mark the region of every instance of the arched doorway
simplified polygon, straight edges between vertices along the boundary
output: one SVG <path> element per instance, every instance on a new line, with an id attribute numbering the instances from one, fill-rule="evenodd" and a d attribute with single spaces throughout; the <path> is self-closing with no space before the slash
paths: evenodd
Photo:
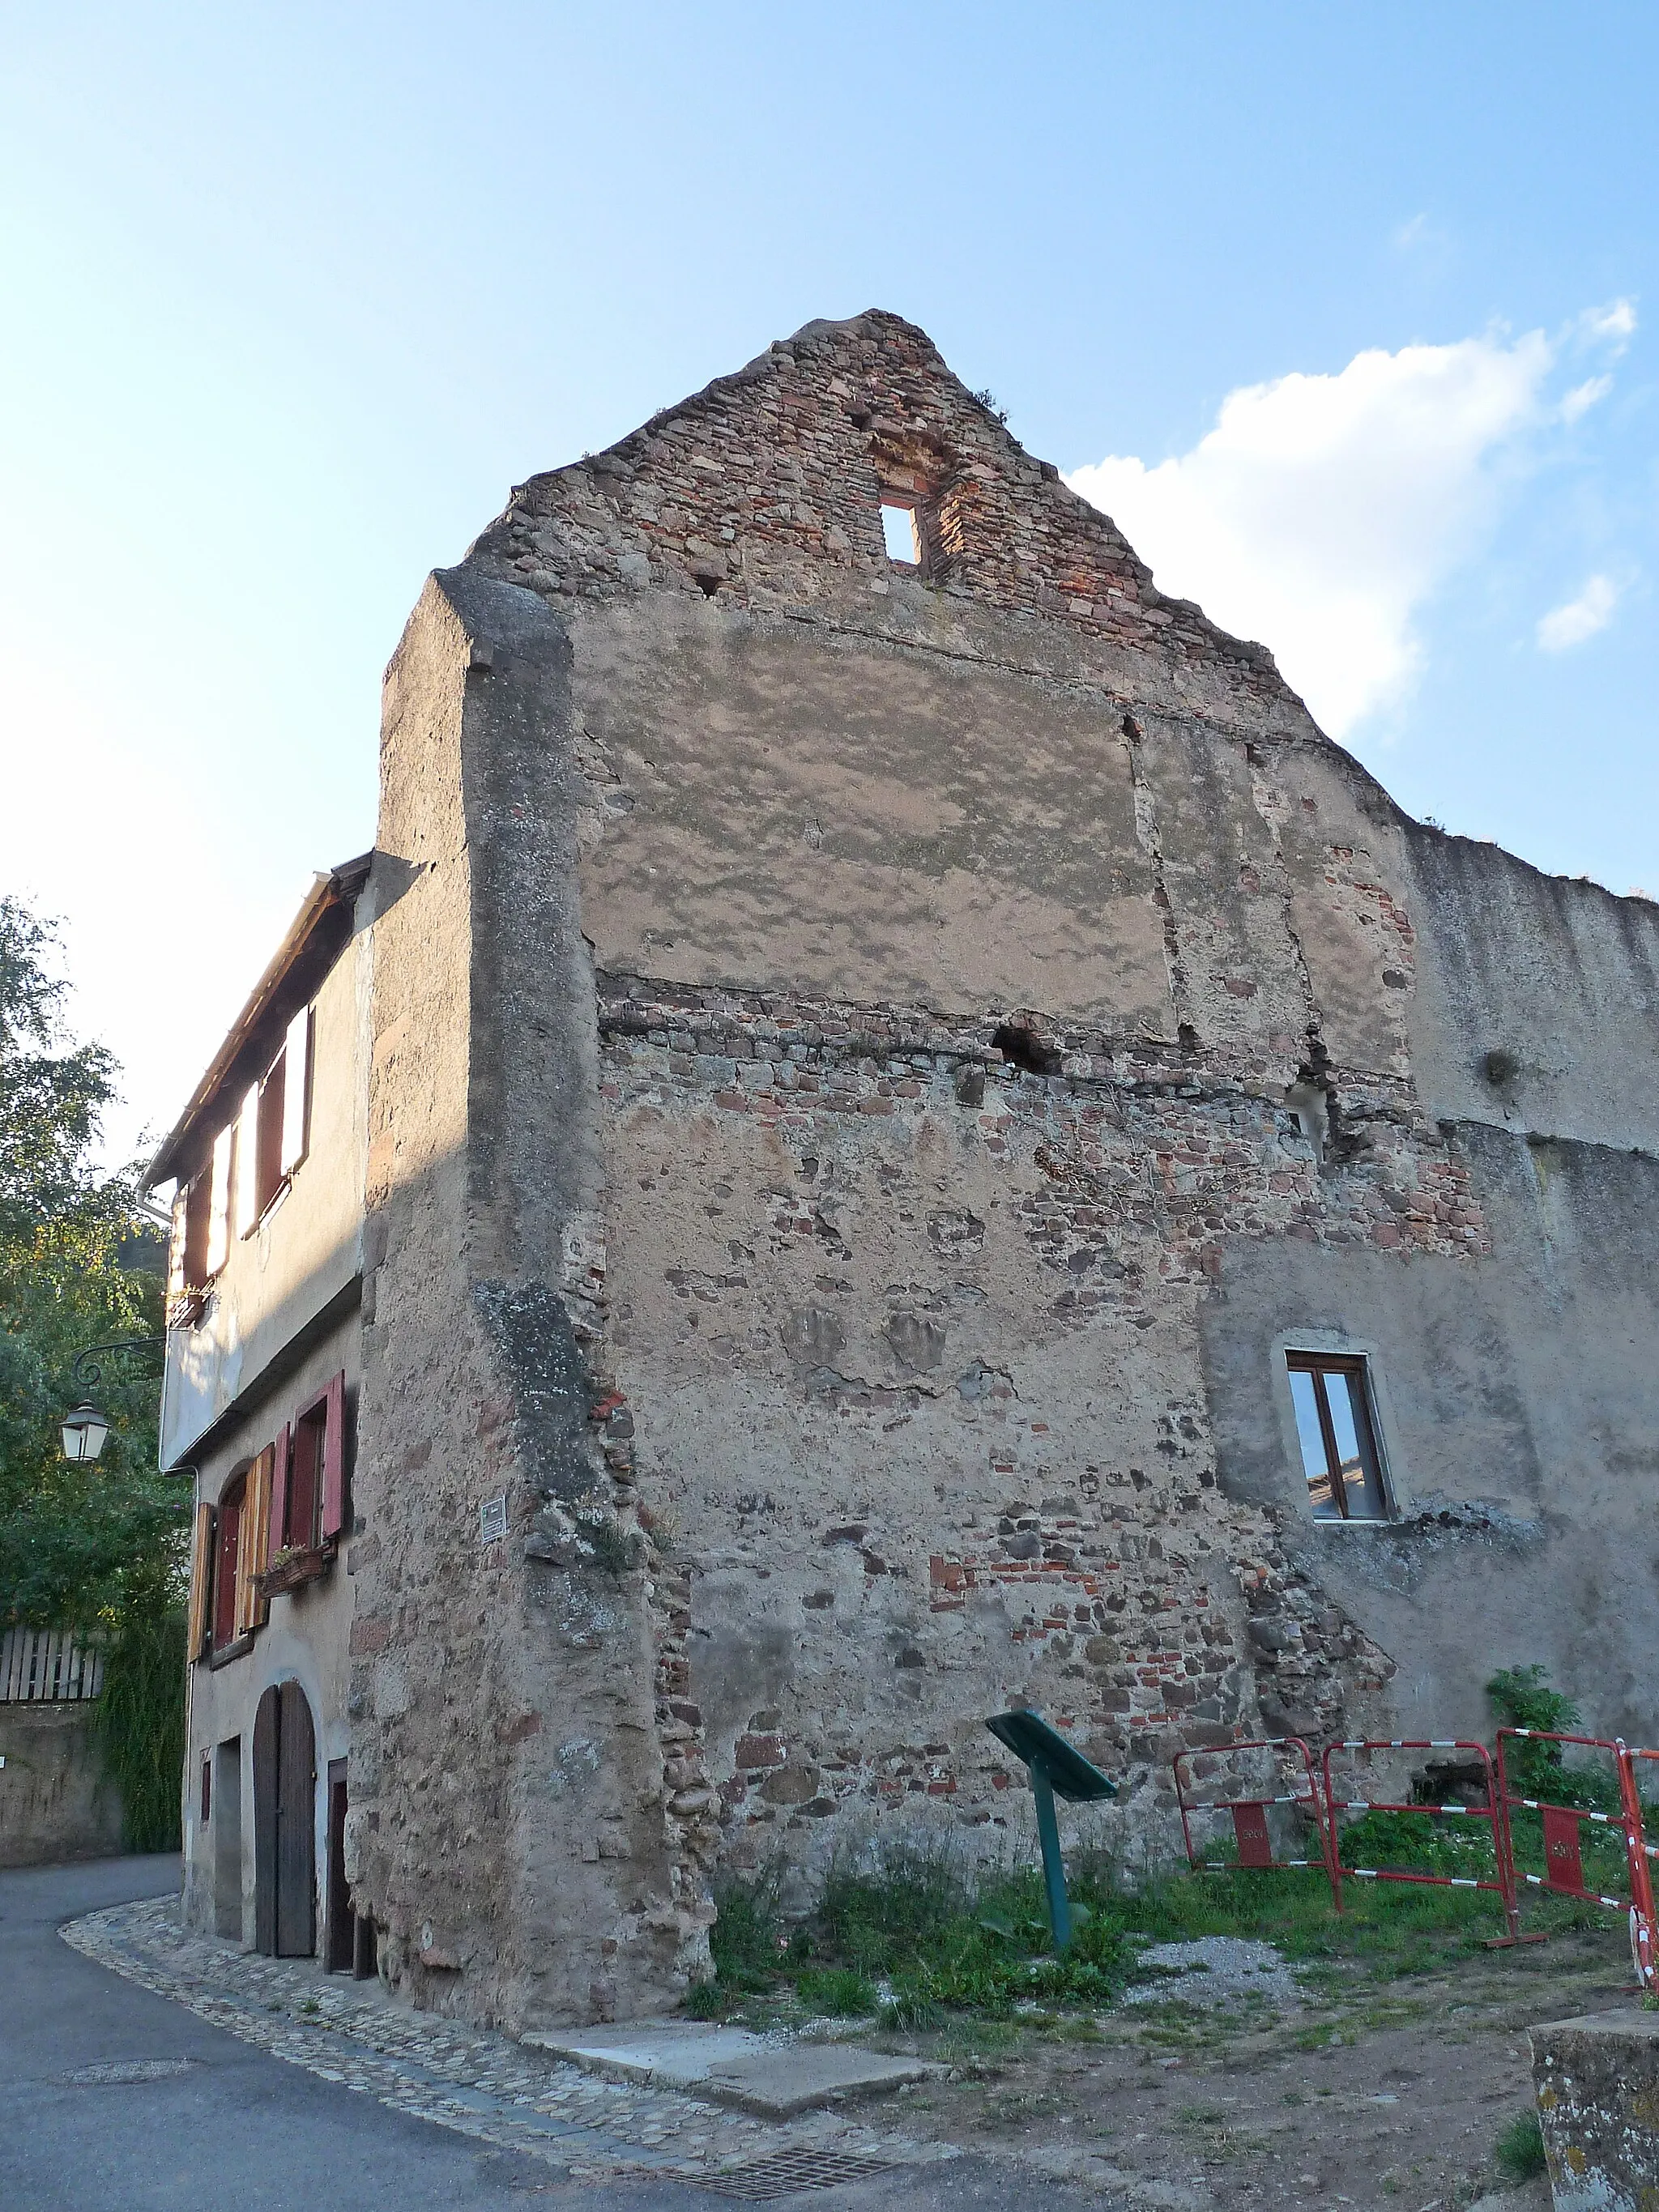
<path id="1" fill-rule="evenodd" d="M 307 1700 L 298 1682 L 290 1680 L 266 1688 L 257 1710 L 253 1741 L 257 1950 L 270 1956 L 307 1956 L 314 1954 L 316 1938 L 314 1817 L 316 1775 L 314 1729 Z"/>

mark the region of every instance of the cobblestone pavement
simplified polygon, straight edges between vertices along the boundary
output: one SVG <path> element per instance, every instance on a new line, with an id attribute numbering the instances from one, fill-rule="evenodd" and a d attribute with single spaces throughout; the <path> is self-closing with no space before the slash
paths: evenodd
<path id="1" fill-rule="evenodd" d="M 66 1923 L 62 1937 L 87 1957 L 277 2057 L 410 2115 L 544 2160 L 577 2181 L 617 2177 L 713 2180 L 752 2160 L 783 2151 L 824 2151 L 905 2166 L 952 2156 L 951 2148 L 830 2112 L 808 2114 L 784 2124 L 769 2124 L 684 2096 L 605 2081 L 529 2051 L 503 2034 L 397 2005 L 375 1984 L 322 1975 L 314 1961 L 267 1959 L 184 1929 L 176 1898 L 118 1905 Z"/>

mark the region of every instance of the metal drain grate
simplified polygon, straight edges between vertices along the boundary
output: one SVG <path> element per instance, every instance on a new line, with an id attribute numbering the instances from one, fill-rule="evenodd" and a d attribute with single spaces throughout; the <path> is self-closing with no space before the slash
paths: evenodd
<path id="1" fill-rule="evenodd" d="M 66 2083 L 88 2086 L 136 2084 L 173 2077 L 191 2070 L 194 2062 L 187 2059 L 137 2059 L 92 2063 L 67 2072 L 61 2077 Z"/>
<path id="2" fill-rule="evenodd" d="M 779 2151 L 742 2166 L 697 2177 L 696 2187 L 742 2202 L 766 2201 L 800 2191 L 827 2188 L 868 2179 L 892 2169 L 893 2161 L 859 2155 L 808 2149 Z"/>

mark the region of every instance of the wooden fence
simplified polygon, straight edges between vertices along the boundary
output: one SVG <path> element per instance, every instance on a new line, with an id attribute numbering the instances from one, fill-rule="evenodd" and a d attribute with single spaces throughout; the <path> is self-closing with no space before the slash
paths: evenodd
<path id="1" fill-rule="evenodd" d="M 96 1698 L 102 1685 L 102 1660 L 97 1651 L 77 1640 L 76 1631 L 14 1628 L 0 1638 L 0 1703 L 82 1701 Z"/>

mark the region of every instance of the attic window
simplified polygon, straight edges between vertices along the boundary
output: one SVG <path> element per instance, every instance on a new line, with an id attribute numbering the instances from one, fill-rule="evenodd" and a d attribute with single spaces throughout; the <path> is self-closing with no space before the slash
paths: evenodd
<path id="1" fill-rule="evenodd" d="M 915 507 L 884 498 L 880 507 L 886 553 L 890 560 L 907 566 L 920 566 L 921 556 L 921 535 Z"/>

